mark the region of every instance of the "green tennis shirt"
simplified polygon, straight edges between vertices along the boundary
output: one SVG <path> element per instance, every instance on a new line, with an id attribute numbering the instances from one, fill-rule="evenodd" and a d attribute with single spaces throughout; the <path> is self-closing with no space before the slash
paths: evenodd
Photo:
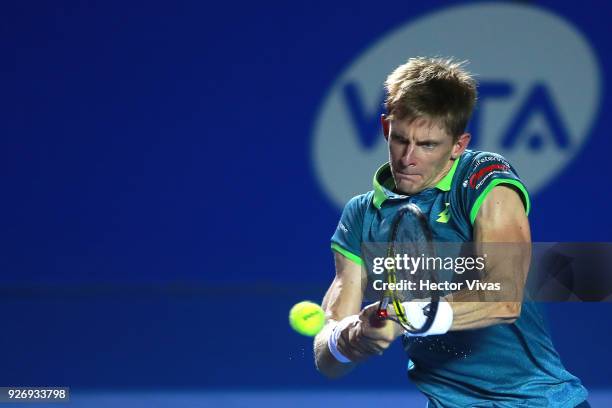
<path id="1" fill-rule="evenodd" d="M 513 324 L 501 324 L 473 330 L 454 331 L 438 336 L 404 338 L 404 347 L 409 357 L 407 374 L 428 398 L 430 407 L 574 407 L 587 398 L 587 392 L 579 380 L 564 368 L 548 334 L 543 320 L 535 304 L 524 301 L 520 317 Z M 496 185 L 507 185 L 513 187 L 521 197 L 527 214 L 531 208 L 529 195 L 513 166 L 503 157 L 495 153 L 466 150 L 454 163 L 450 171 L 436 186 L 411 196 L 394 193 L 394 183 L 388 163 L 380 167 L 374 175 L 373 190 L 353 198 L 346 204 L 335 232 L 332 237 L 332 250 L 363 266 L 361 244 L 367 242 L 387 242 L 391 222 L 399 207 L 408 203 L 416 204 L 428 219 L 436 242 L 468 242 L 473 240 L 473 225 L 483 201 Z"/>

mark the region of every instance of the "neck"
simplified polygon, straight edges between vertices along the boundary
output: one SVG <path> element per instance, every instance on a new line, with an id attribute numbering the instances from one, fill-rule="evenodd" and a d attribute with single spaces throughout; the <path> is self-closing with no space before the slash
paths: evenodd
<path id="1" fill-rule="evenodd" d="M 444 170 L 440 172 L 440 173 L 433 182 L 431 187 L 436 186 L 450 171 L 456 159 L 451 158 L 447 163 L 444 168 Z"/>

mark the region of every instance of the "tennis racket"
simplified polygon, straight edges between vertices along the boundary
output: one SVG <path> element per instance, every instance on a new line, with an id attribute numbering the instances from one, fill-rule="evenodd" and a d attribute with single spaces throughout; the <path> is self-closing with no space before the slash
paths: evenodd
<path id="1" fill-rule="evenodd" d="M 421 268 L 387 267 L 383 274 L 385 283 L 397 285 L 395 289 L 383 290 L 376 315 L 372 324 L 380 325 L 386 320 L 391 320 L 402 326 L 405 331 L 412 334 L 421 334 L 426 332 L 431 328 L 437 313 L 440 297 L 438 291 L 423 289 L 420 281 L 425 279 L 432 283 L 438 282 L 436 269 L 425 268 L 425 258 L 430 257 L 435 257 L 435 249 L 433 243 L 433 234 L 426 217 L 415 204 L 409 203 L 399 208 L 391 223 L 385 257 L 394 259 L 398 254 L 403 259 L 412 258 L 421 260 Z M 407 318 L 403 302 L 418 301 L 426 301 L 423 313 L 427 318 L 417 326 Z M 414 282 L 411 291 L 406 286 L 407 282 Z M 389 305 L 392 305 L 394 313 L 389 313 Z M 404 283 L 405 285 L 398 288 L 397 283 Z M 403 266 L 407 266 L 405 262 Z"/>

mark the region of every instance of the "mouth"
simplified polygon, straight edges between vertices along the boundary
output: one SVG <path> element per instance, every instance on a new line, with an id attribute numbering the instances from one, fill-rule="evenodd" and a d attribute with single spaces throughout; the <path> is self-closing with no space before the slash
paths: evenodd
<path id="1" fill-rule="evenodd" d="M 410 174 L 398 172 L 396 173 L 396 177 L 397 177 L 401 179 L 413 180 L 420 176 L 417 174 Z"/>

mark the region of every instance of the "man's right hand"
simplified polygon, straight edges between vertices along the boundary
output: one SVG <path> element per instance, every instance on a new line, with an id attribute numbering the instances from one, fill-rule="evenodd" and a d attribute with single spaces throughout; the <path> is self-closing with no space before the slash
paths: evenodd
<path id="1" fill-rule="evenodd" d="M 386 320 L 372 324 L 370 318 L 375 317 L 378 309 L 378 303 L 370 305 L 361 310 L 364 282 L 366 278 L 365 269 L 358 264 L 335 252 L 336 275 L 325 296 L 322 304 L 330 323 L 316 336 L 314 341 L 315 361 L 317 368 L 321 373 L 329 378 L 338 378 L 349 372 L 355 367 L 357 362 L 362 361 L 373 355 L 380 355 L 403 332 L 398 324 Z M 335 322 L 339 322 L 348 316 L 356 315 L 360 318 L 350 323 L 340 332 L 335 348 L 344 356 L 354 363 L 341 363 L 330 351 L 328 344 Z"/>
<path id="2" fill-rule="evenodd" d="M 345 356 L 354 362 L 359 362 L 364 360 L 373 355 L 382 355 L 385 350 L 391 345 L 393 341 L 403 333 L 401 327 L 397 324 L 389 320 L 377 321 L 376 313 L 378 309 L 378 302 L 369 305 L 362 310 L 359 315 L 359 320 L 347 326 L 342 332 L 338 340 L 338 350 Z"/>

